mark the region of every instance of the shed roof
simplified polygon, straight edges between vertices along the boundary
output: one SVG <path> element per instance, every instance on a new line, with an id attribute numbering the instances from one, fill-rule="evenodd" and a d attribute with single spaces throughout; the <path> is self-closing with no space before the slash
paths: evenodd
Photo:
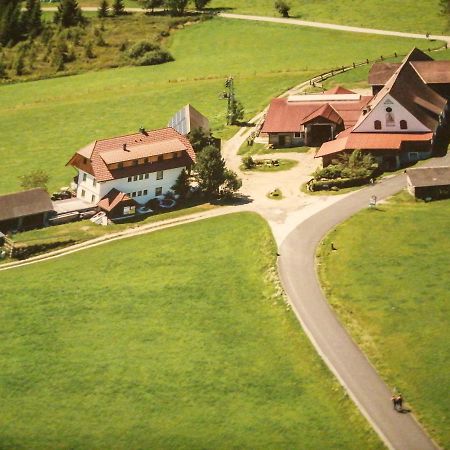
<path id="1" fill-rule="evenodd" d="M 136 203 L 129 195 L 118 190 L 113 188 L 99 201 L 97 205 L 104 210 L 108 212 L 112 210 L 118 205 L 123 202 L 129 202 Z"/>
<path id="2" fill-rule="evenodd" d="M 396 151 L 400 150 L 402 143 L 410 141 L 429 142 L 432 137 L 432 133 L 412 133 L 408 134 L 404 133 L 347 133 L 343 132 L 335 140 L 324 143 L 317 152 L 315 157 L 321 157 L 332 154 L 338 153 L 345 150 L 352 150 L 359 149 L 376 151 L 379 150 L 391 150 Z"/>
<path id="3" fill-rule="evenodd" d="M 183 135 L 189 134 L 192 130 L 201 128 L 205 131 L 208 132 L 210 128 L 208 119 L 190 104 L 187 104 L 176 113 L 169 121 L 168 126 L 173 128 Z"/>
<path id="4" fill-rule="evenodd" d="M 445 186 L 450 185 L 450 166 L 446 166 L 444 167 L 416 168 L 406 170 L 407 176 L 414 187 L 441 186 Z"/>
<path id="5" fill-rule="evenodd" d="M 14 219 L 53 211 L 53 205 L 49 195 L 44 189 L 38 188 L 30 190 L 0 196 L 0 221 Z"/>

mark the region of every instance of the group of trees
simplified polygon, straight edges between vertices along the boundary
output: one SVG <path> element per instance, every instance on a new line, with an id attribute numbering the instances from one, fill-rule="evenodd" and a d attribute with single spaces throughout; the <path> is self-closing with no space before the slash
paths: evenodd
<path id="1" fill-rule="evenodd" d="M 112 16 L 118 16 L 126 14 L 125 7 L 123 0 L 114 0 L 112 6 Z M 100 18 L 104 18 L 110 16 L 109 11 L 110 9 L 109 4 L 107 0 L 101 0 L 99 6 L 97 13 L 98 17 Z"/>
<path id="2" fill-rule="evenodd" d="M 242 185 L 242 181 L 238 178 L 237 174 L 226 167 L 224 159 L 222 157 L 220 149 L 215 145 L 216 141 L 210 133 L 206 133 L 201 129 L 197 129 L 192 132 L 189 137 L 191 143 L 196 151 L 197 160 L 190 177 L 187 172 L 183 170 L 172 189 L 181 197 L 185 197 L 189 190 L 191 181 L 196 182 L 200 191 L 208 198 L 213 198 L 219 196 L 227 198 L 232 196 Z"/>
<path id="3" fill-rule="evenodd" d="M 182 15 L 185 11 L 189 3 L 189 0 L 139 0 L 144 9 L 151 11 L 153 13 L 155 9 L 162 8 L 168 11 L 173 15 Z M 196 10 L 203 10 L 210 1 L 211 0 L 193 0 L 193 4 Z"/>

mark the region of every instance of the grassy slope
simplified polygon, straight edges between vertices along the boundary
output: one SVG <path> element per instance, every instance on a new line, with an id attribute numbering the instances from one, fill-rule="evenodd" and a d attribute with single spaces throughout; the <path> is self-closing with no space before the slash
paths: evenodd
<path id="1" fill-rule="evenodd" d="M 401 202 L 407 195 L 402 193 L 395 203 L 380 206 L 381 211 L 363 211 L 340 226 L 326 238 L 321 251 L 323 255 L 321 275 L 330 301 L 357 340 L 363 345 L 367 354 L 391 385 L 400 389 L 429 430 L 446 448 L 450 447 L 448 388 L 450 381 L 448 369 L 450 332 L 448 325 L 449 310 L 450 275 L 448 256 L 450 249 L 448 226 L 450 219 L 450 200 L 426 204 L 409 201 Z M 338 251 L 330 253 L 330 242 L 334 243 Z"/>
<path id="2" fill-rule="evenodd" d="M 115 243 L 36 265 L 0 274 L 2 288 L 0 324 L 0 364 L 2 371 L 0 382 L 0 439 L 3 448 L 180 448 L 375 449 L 383 447 L 315 353 L 290 312 L 267 277 L 269 268 L 274 273 L 275 247 L 269 228 L 261 218 L 252 214 L 234 214 Z M 246 240 L 235 240 L 237 234 L 246 236 Z"/>
<path id="3" fill-rule="evenodd" d="M 291 6 L 290 16 L 307 20 L 318 21 L 348 25 L 418 33 L 442 33 L 446 28 L 446 21 L 439 13 L 439 0 L 423 0 L 419 2 L 412 0 L 391 1 L 387 0 L 370 0 L 362 2 L 356 2 L 352 0 L 293 0 L 289 2 Z M 209 6 L 216 8 L 229 8 L 228 12 L 274 16 L 278 15 L 274 8 L 274 0 L 248 0 L 244 2 L 240 0 L 212 0 Z"/>
<path id="4" fill-rule="evenodd" d="M 251 23 L 218 19 L 201 24 L 194 25 L 176 33 L 169 47 L 177 61 L 159 66 L 110 70 L 62 78 L 0 87 L 0 154 L 2 161 L 0 172 L 0 193 L 9 192 L 19 189 L 17 176 L 38 167 L 51 172 L 51 190 L 67 184 L 74 171 L 63 166 L 73 152 L 94 139 L 116 135 L 136 130 L 142 125 L 152 128 L 164 126 L 175 111 L 189 102 L 209 117 L 215 129 L 222 129 L 225 105 L 218 97 L 223 88 L 223 78 L 231 73 L 237 77 L 237 94 L 245 104 L 248 118 L 265 106 L 271 97 L 307 78 L 312 74 L 340 64 L 377 56 L 381 52 L 405 51 L 414 45 L 415 41 L 365 35 L 359 35 L 271 24 Z M 328 52 L 317 51 L 325 42 Z M 225 135 L 230 135 L 234 130 L 229 128 Z"/>

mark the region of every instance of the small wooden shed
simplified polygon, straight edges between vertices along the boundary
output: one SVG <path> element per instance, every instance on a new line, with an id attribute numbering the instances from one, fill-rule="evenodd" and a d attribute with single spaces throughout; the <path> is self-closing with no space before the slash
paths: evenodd
<path id="1" fill-rule="evenodd" d="M 48 219 L 54 212 L 53 204 L 48 193 L 43 188 L 37 188 L 29 190 L 0 196 L 0 231 L 5 233 L 16 230 L 18 231 L 42 227 L 48 225 Z"/>
<path id="2" fill-rule="evenodd" d="M 441 167 L 415 168 L 406 170 L 407 180 L 407 188 L 411 195 L 421 199 L 441 199 L 450 197 L 450 166 Z"/>

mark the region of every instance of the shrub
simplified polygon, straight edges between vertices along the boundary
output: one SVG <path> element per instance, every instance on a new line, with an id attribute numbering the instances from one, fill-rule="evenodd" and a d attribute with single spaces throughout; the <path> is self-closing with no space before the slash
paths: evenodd
<path id="1" fill-rule="evenodd" d="M 250 169 L 254 167 L 255 166 L 255 162 L 252 157 L 253 156 L 247 155 L 249 156 L 244 156 L 242 159 L 242 163 L 245 169 Z"/>
<path id="2" fill-rule="evenodd" d="M 169 52 L 158 49 L 160 50 L 155 50 L 147 52 L 141 57 L 134 62 L 135 65 L 142 66 L 161 64 L 166 62 L 173 61 L 173 57 L 171 56 Z"/>
<path id="3" fill-rule="evenodd" d="M 142 57 L 145 53 L 156 50 L 160 49 L 159 45 L 146 41 L 140 41 L 128 49 L 127 54 L 130 58 L 135 59 Z"/>

